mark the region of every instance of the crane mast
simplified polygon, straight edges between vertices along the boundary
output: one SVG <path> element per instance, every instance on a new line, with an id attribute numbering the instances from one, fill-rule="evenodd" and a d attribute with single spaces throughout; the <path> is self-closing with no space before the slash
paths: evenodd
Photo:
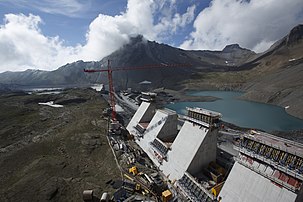
<path id="1" fill-rule="evenodd" d="M 108 60 L 108 74 L 109 88 L 110 104 L 112 108 L 112 118 L 114 122 L 116 119 L 116 109 L 115 104 L 116 106 L 114 91 L 113 80 L 112 76 L 112 72 L 110 64 L 110 60 Z"/>
<path id="2" fill-rule="evenodd" d="M 118 120 L 116 118 L 116 106 L 115 108 L 116 103 L 115 98 L 113 81 L 112 72 L 115 71 L 135 70 L 139 70 L 155 68 L 159 68 L 178 67 L 185 67 L 192 66 L 189 64 L 167 64 L 153 65 L 139 66 L 123 67 L 119 67 L 112 69 L 111 67 L 110 60 L 108 60 L 107 69 L 90 69 L 88 70 L 84 69 L 84 72 L 90 73 L 99 72 L 107 72 L 109 84 L 109 101 L 112 109 L 111 116 L 112 120 L 114 121 Z"/>

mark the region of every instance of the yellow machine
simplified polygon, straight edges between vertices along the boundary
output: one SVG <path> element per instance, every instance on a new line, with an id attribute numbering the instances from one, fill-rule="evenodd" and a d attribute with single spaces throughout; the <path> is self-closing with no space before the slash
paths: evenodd
<path id="1" fill-rule="evenodd" d="M 212 194 L 216 197 L 218 196 L 224 184 L 224 182 L 222 182 L 214 186 L 211 190 Z"/>
<path id="2" fill-rule="evenodd" d="M 166 191 L 162 192 L 162 198 L 163 202 L 167 202 L 172 198 L 172 194 L 170 190 L 164 190 Z"/>
<path id="3" fill-rule="evenodd" d="M 140 191 L 141 189 L 141 185 L 140 184 L 136 184 L 135 189 L 136 191 Z"/>
<path id="4" fill-rule="evenodd" d="M 129 173 L 132 173 L 134 176 L 138 174 L 138 170 L 136 166 L 134 166 L 129 169 Z"/>
<path id="5" fill-rule="evenodd" d="M 207 168 L 207 170 L 211 176 L 213 181 L 216 181 L 214 182 L 218 183 L 222 182 L 225 176 L 226 172 L 226 170 L 222 167 L 216 163 L 214 162 L 210 162 Z"/>
<path id="6" fill-rule="evenodd" d="M 149 191 L 147 189 L 143 189 L 142 192 L 143 195 L 145 196 L 149 194 Z"/>

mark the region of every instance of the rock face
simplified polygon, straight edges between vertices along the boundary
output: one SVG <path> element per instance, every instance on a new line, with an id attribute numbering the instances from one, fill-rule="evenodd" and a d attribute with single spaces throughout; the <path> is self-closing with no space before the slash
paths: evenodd
<path id="1" fill-rule="evenodd" d="M 288 36 L 286 38 L 286 44 L 287 46 L 294 45 L 298 43 L 299 43 L 303 36 L 303 25 L 299 25 L 295 27 L 294 27 L 290 32 Z"/>
<path id="2" fill-rule="evenodd" d="M 244 98 L 251 100 L 278 105 L 282 107 L 290 106 L 285 110 L 291 114 L 302 119 L 303 119 L 303 102 L 302 104 L 303 96 L 303 63 L 292 66 L 286 69 L 280 70 L 254 80 L 245 84 L 245 92 Z"/>
<path id="3" fill-rule="evenodd" d="M 266 52 L 254 61 L 259 64 L 249 72 L 252 76 L 246 83 L 243 88 L 246 92 L 244 98 L 260 102 L 270 103 L 284 107 L 289 106 L 286 112 L 303 119 L 303 66 L 303 25 L 299 25 L 292 29 L 289 34 L 272 46 L 269 51 Z"/>

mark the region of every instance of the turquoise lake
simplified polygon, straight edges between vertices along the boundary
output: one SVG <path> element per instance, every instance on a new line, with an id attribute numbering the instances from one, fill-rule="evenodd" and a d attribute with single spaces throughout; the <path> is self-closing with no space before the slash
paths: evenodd
<path id="1" fill-rule="evenodd" d="M 199 92 L 193 92 L 189 94 L 199 96 L 213 96 L 222 99 L 212 102 L 186 102 L 172 103 L 165 106 L 176 111 L 180 114 L 186 114 L 186 107 L 198 107 L 220 112 L 223 116 L 222 120 L 242 127 L 250 128 L 259 129 L 269 132 L 274 131 L 287 131 L 294 130 L 303 129 L 303 120 L 292 116 L 286 113 L 284 108 L 267 104 L 260 103 L 242 100 L 237 98 L 243 94 L 238 92 L 222 91 L 203 91 Z"/>

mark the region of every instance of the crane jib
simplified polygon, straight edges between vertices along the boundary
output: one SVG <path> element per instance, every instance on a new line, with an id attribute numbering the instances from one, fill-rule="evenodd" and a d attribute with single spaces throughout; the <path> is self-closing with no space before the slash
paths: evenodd
<path id="1" fill-rule="evenodd" d="M 112 74 L 113 71 L 119 71 L 136 70 L 140 70 L 156 68 L 166 68 L 177 67 L 175 68 L 182 67 L 192 67 L 192 65 L 190 64 L 167 64 L 149 65 L 139 66 L 119 67 L 111 68 L 110 64 L 110 60 L 108 60 L 108 64 L 107 69 L 84 69 L 84 72 L 88 73 L 103 72 L 107 72 L 108 74 L 109 86 L 109 90 L 110 104 L 112 108 L 112 120 L 115 121 L 116 121 L 115 99 L 113 83 Z"/>

